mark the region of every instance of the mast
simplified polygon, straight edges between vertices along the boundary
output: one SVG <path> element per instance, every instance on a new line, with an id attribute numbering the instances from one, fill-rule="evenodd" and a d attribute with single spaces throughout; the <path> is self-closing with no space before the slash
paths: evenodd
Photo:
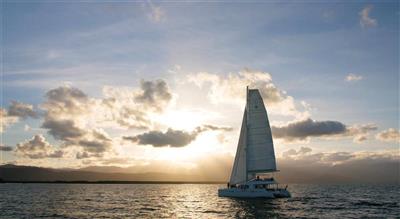
<path id="1" fill-rule="evenodd" d="M 245 109 L 246 115 L 246 130 L 248 130 L 248 120 L 249 122 L 248 116 L 249 108 L 248 110 L 249 94 L 249 86 L 246 86 L 246 105 L 245 107 L 246 111 Z M 246 183 L 248 180 L 248 164 L 247 151 L 248 135 L 246 131 L 245 144 L 245 149 L 244 149 L 246 152 L 246 159 L 245 157 L 246 163 L 245 173 L 246 179 Z"/>

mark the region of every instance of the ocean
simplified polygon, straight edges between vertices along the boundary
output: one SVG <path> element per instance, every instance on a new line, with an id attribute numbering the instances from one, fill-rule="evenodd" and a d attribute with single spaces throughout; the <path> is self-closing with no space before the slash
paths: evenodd
<path id="1" fill-rule="evenodd" d="M 0 185 L 0 218 L 137 218 L 367 218 L 400 218 L 400 185 L 314 185 L 298 184 L 288 185 L 292 194 L 292 198 L 266 200 L 262 199 L 246 199 L 218 198 L 217 189 L 224 186 L 215 184 L 11 184 L 5 183 Z"/>

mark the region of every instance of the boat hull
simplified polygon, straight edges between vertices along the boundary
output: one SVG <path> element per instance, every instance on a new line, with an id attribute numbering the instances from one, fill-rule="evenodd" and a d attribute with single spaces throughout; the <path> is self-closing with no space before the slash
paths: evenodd
<path id="1" fill-rule="evenodd" d="M 225 197 L 246 198 L 286 198 L 291 197 L 290 193 L 286 190 L 284 189 L 276 190 L 256 189 L 250 189 L 230 188 L 226 188 L 222 189 L 218 189 L 218 196 L 221 197 Z"/>

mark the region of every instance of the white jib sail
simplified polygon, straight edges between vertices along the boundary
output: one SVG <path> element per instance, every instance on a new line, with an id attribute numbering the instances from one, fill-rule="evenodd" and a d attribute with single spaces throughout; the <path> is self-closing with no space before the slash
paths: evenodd
<path id="1" fill-rule="evenodd" d="M 241 129 L 235 159 L 229 183 L 232 185 L 246 182 L 246 177 L 247 173 L 246 166 L 246 137 L 246 120 L 247 114 L 245 109 L 243 117 Z"/>

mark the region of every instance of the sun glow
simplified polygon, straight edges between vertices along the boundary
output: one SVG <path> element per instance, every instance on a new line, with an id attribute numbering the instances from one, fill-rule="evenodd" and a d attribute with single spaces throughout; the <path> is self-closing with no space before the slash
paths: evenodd
<path id="1" fill-rule="evenodd" d="M 153 115 L 154 120 L 158 122 L 167 127 L 170 127 L 174 129 L 182 130 L 191 131 L 197 127 L 201 124 L 208 123 L 206 122 L 218 117 L 218 114 L 214 112 L 204 111 L 206 110 L 192 109 L 178 110 L 170 110 L 160 115 Z"/>
<path id="2" fill-rule="evenodd" d="M 217 153 L 226 150 L 226 148 L 218 139 L 219 132 L 206 132 L 201 134 L 190 144 L 184 147 L 175 147 L 151 148 L 147 148 L 145 156 L 157 160 L 177 161 L 182 162 L 188 162 L 205 157 L 211 154 Z"/>

